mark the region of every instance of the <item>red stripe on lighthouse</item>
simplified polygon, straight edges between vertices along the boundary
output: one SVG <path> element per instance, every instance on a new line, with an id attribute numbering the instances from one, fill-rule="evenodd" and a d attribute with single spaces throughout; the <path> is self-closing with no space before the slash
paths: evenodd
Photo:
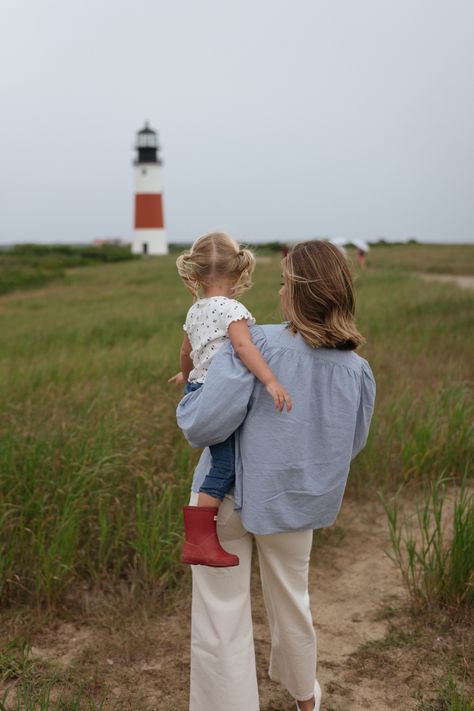
<path id="1" fill-rule="evenodd" d="M 161 194 L 135 194 L 135 228 L 164 228 L 162 200 Z"/>

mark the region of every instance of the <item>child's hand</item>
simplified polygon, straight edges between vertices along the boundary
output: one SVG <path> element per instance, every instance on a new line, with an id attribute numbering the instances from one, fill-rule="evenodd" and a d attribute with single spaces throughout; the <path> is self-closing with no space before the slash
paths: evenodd
<path id="1" fill-rule="evenodd" d="M 167 383 L 174 383 L 175 387 L 180 387 L 184 386 L 186 381 L 185 380 L 183 375 L 181 371 L 167 381 L 169 382 Z"/>
<path id="2" fill-rule="evenodd" d="M 278 381 L 274 380 L 267 384 L 266 387 L 267 392 L 271 395 L 274 401 L 275 408 L 281 412 L 284 408 L 286 404 L 287 411 L 290 412 L 292 408 L 292 403 L 291 398 L 289 394 L 286 390 Z"/>

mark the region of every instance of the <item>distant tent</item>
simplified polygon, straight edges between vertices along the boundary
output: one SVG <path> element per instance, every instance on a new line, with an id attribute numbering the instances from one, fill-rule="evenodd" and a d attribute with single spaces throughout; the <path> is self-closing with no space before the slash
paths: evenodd
<path id="1" fill-rule="evenodd" d="M 370 248 L 367 242 L 357 239 L 356 240 L 352 240 L 352 244 L 360 250 L 366 253 L 370 251 Z"/>
<path id="2" fill-rule="evenodd" d="M 329 242 L 333 244 L 336 246 L 344 246 L 350 243 L 350 241 L 344 238 L 340 237 L 333 237 L 335 238 L 330 238 Z"/>
<path id="3" fill-rule="evenodd" d="M 343 254 L 343 256 L 347 257 L 347 251 L 345 247 L 346 244 L 348 244 L 348 241 L 343 238 L 337 237 L 333 238 L 330 238 L 329 241 L 332 244 Z"/>

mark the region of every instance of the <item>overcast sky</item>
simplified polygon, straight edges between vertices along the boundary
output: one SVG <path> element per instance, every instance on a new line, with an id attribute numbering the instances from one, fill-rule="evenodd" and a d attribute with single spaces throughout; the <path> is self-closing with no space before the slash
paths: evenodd
<path id="1" fill-rule="evenodd" d="M 474 241 L 474 0 L 57 0 L 0 0 L 0 242 L 43 241 L 87 242 L 97 237 L 131 237 L 133 216 L 133 142 L 145 119 L 158 129 L 164 162 L 164 208 L 169 241 L 188 241 L 213 228 L 228 229 L 239 241 L 296 240 L 320 236 L 397 240 L 414 236 L 423 241 Z"/>

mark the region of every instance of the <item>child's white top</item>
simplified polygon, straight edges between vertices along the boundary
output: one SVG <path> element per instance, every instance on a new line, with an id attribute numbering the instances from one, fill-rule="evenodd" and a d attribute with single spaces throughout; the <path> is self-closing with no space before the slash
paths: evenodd
<path id="1" fill-rule="evenodd" d="M 222 296 L 198 299 L 189 310 L 183 328 L 187 334 L 192 347 L 191 357 L 194 367 L 189 376 L 189 382 L 198 383 L 204 382 L 212 359 L 219 349 L 225 342 L 228 335 L 228 327 L 232 322 L 246 320 L 249 326 L 255 324 L 255 320 L 250 312 L 239 301 Z"/>

